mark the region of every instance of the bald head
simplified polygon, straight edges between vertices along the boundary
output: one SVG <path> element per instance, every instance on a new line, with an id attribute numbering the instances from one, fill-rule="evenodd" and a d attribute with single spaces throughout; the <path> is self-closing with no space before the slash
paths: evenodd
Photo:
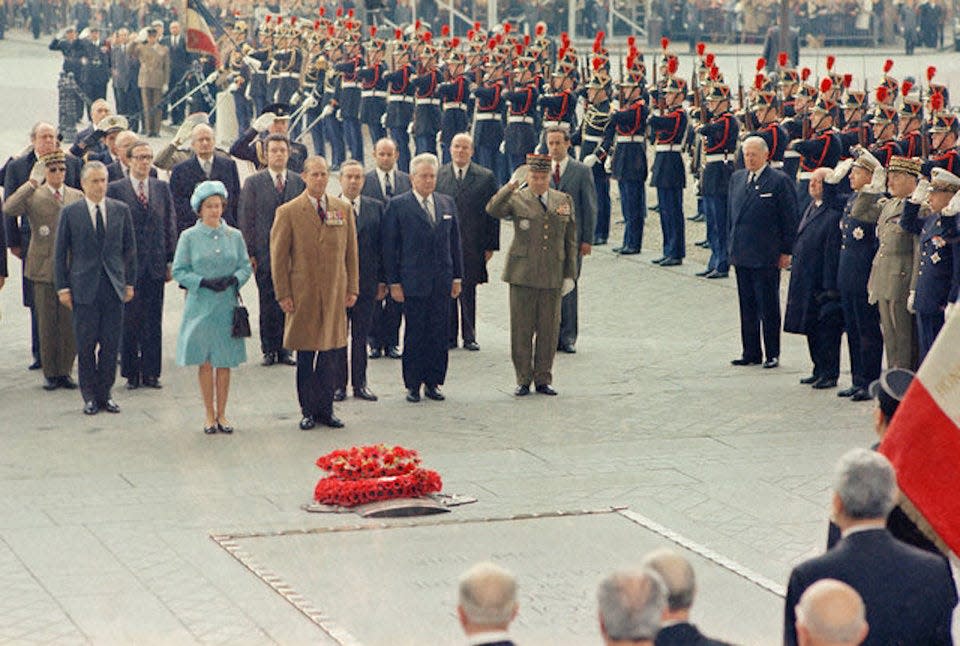
<path id="1" fill-rule="evenodd" d="M 475 565 L 462 575 L 460 580 L 458 609 L 462 626 L 469 633 L 478 629 L 490 630 L 494 629 L 505 630 L 516 614 L 518 606 L 516 598 L 517 588 L 515 577 L 507 570 L 490 562 L 483 562 Z"/>
<path id="2" fill-rule="evenodd" d="M 862 643 L 869 631 L 865 616 L 865 606 L 859 594 L 848 584 L 832 579 L 823 579 L 815 583 L 805 590 L 796 607 L 796 631 L 800 646 L 854 646 Z"/>
<path id="3" fill-rule="evenodd" d="M 696 590 L 694 571 L 689 562 L 678 553 L 669 549 L 661 549 L 650 553 L 643 559 L 643 565 L 658 573 L 665 584 L 667 588 L 669 611 L 688 611 L 692 606 Z"/>

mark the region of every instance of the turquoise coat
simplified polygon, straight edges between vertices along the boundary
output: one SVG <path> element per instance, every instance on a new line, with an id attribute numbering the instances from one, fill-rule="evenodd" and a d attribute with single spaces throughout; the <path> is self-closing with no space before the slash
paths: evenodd
<path id="1" fill-rule="evenodd" d="M 222 222 L 218 228 L 211 228 L 198 220 L 194 226 L 184 231 L 179 238 L 172 268 L 173 279 L 188 291 L 177 343 L 176 361 L 178 365 L 200 365 L 208 362 L 216 368 L 233 368 L 246 361 L 245 339 L 232 337 L 233 312 L 237 304 L 237 288 L 232 287 L 220 293 L 200 286 L 201 279 L 235 275 L 240 287 L 249 280 L 252 270 L 244 241 L 240 231 Z"/>

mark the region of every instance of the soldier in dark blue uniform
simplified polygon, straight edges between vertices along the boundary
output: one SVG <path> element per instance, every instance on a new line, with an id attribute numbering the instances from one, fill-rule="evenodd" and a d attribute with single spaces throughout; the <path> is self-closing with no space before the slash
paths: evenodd
<path id="1" fill-rule="evenodd" d="M 532 60 L 526 57 L 520 57 L 513 72 L 513 88 L 503 92 L 502 97 L 509 106 L 504 134 L 504 151 L 507 157 L 509 171 L 513 172 L 516 168 L 525 163 L 526 156 L 533 153 L 538 142 L 535 120 L 537 100 L 539 95 L 535 76 L 529 66 Z"/>
<path id="2" fill-rule="evenodd" d="M 289 106 L 277 103 L 266 106 L 263 114 L 234 142 L 229 151 L 232 156 L 249 161 L 254 164 L 258 171 L 266 167 L 266 151 L 264 145 L 264 139 L 271 134 L 278 134 L 286 136 L 289 130 L 290 110 Z M 290 171 L 296 173 L 302 173 L 303 165 L 308 155 L 306 147 L 301 143 L 294 141 L 289 141 L 289 157 L 287 166 Z M 265 125 L 258 123 L 262 120 L 269 122 Z M 263 130 L 258 130 L 257 126 L 262 126 Z M 272 118 L 265 117 L 269 114 Z"/>
<path id="3" fill-rule="evenodd" d="M 83 89 L 90 101 L 106 98 L 106 88 L 111 76 L 110 46 L 108 42 L 101 39 L 101 31 L 99 25 L 90 25 L 89 30 L 89 38 L 81 40 L 82 45 L 81 72 Z"/>
<path id="4" fill-rule="evenodd" d="M 898 143 L 900 150 L 900 155 L 909 158 L 922 156 L 923 145 L 921 141 L 923 136 L 920 130 L 921 123 L 923 119 L 923 107 L 917 95 L 911 93 L 914 84 L 909 80 L 904 80 L 901 85 L 902 104 L 899 110 L 899 138 Z"/>
<path id="5" fill-rule="evenodd" d="M 805 124 L 809 124 L 811 117 L 811 111 L 818 98 L 818 88 L 810 83 L 811 69 L 803 68 L 800 74 L 795 94 L 788 105 L 780 103 L 780 111 L 781 117 L 779 122 L 787 135 L 787 145 L 782 157 L 783 164 L 781 168 L 786 175 L 795 181 L 800 172 L 801 154 L 788 144 L 795 141 L 800 141 L 804 139 Z"/>
<path id="6" fill-rule="evenodd" d="M 437 141 L 441 126 L 441 103 L 438 91 L 441 80 L 440 73 L 437 68 L 437 53 L 435 49 L 430 43 L 430 31 L 423 35 L 426 41 L 421 55 L 419 73 L 410 80 L 414 93 L 415 102 L 413 124 L 413 133 L 416 150 L 416 154 L 429 153 L 436 154 Z"/>
<path id="7" fill-rule="evenodd" d="M 321 114 L 321 122 L 323 126 L 323 136 L 326 142 L 330 144 L 331 152 L 329 159 L 331 172 L 338 170 L 340 165 L 346 158 L 346 149 L 344 137 L 343 123 L 338 117 L 341 73 L 336 68 L 341 62 L 341 52 L 338 42 L 328 43 L 326 50 L 327 66 L 323 76 L 322 92 L 320 102 L 323 107 Z"/>
<path id="8" fill-rule="evenodd" d="M 443 163 L 450 163 L 450 146 L 454 135 L 467 132 L 469 126 L 470 96 L 469 82 L 464 73 L 465 58 L 462 52 L 455 50 L 449 53 L 444 68 L 444 73 L 447 80 L 439 85 L 438 94 L 442 102 L 440 143 L 442 147 L 442 155 Z M 453 37 L 450 42 L 452 47 L 459 47 L 459 38 Z"/>
<path id="9" fill-rule="evenodd" d="M 505 184 L 510 174 L 505 156 L 502 151 L 504 132 L 504 112 L 506 104 L 503 98 L 503 68 L 495 64 L 485 73 L 482 85 L 475 88 L 472 93 L 475 99 L 473 129 L 473 136 L 475 143 L 475 161 L 480 165 L 493 171 L 499 185 Z"/>
<path id="10" fill-rule="evenodd" d="M 326 156 L 326 140 L 324 132 L 323 105 L 319 102 L 323 96 L 323 91 L 328 63 L 320 48 L 320 43 L 315 41 L 311 47 L 304 70 L 301 92 L 304 96 L 303 100 L 305 127 L 308 127 L 315 155 Z M 296 123 L 294 130 L 299 130 Z"/>
<path id="11" fill-rule="evenodd" d="M 944 323 L 944 311 L 949 300 L 955 263 L 954 255 L 957 235 L 956 213 L 945 214 L 944 209 L 960 188 L 960 178 L 941 168 L 933 168 L 931 182 L 922 179 L 910 200 L 905 203 L 899 226 L 919 237 L 920 262 L 915 265 L 910 297 L 917 324 L 919 348 L 919 362 L 923 361 Z"/>
<path id="12" fill-rule="evenodd" d="M 706 112 L 710 120 L 698 129 L 703 141 L 703 167 L 701 185 L 702 198 L 707 227 L 707 237 L 711 255 L 706 269 L 696 274 L 712 279 L 726 278 L 729 272 L 727 236 L 728 229 L 727 202 L 730 178 L 734 170 L 734 163 L 739 131 L 739 125 L 730 109 L 730 88 L 722 83 L 711 83 L 705 96 Z"/>
<path id="13" fill-rule="evenodd" d="M 778 102 L 776 92 L 771 88 L 764 87 L 757 91 L 751 110 L 756 129 L 747 136 L 758 136 L 766 142 L 768 150 L 768 162 L 772 168 L 783 170 L 784 166 L 784 156 L 789 139 L 789 135 L 785 128 L 780 124 L 778 117 Z M 788 172 L 788 177 L 792 177 Z"/>
<path id="14" fill-rule="evenodd" d="M 685 255 L 685 237 L 682 199 L 686 180 L 686 172 L 681 153 L 681 145 L 687 129 L 687 114 L 682 105 L 686 92 L 685 83 L 676 76 L 677 59 L 672 55 L 668 59 L 667 68 L 668 74 L 660 91 L 663 97 L 663 103 L 649 119 L 654 141 L 655 155 L 651 176 L 651 186 L 656 187 L 663 238 L 663 255 L 651 262 L 664 266 L 680 265 Z"/>
<path id="15" fill-rule="evenodd" d="M 538 105 L 541 111 L 541 121 L 543 134 L 549 127 L 560 127 L 570 132 L 575 132 L 576 116 L 576 109 L 578 96 L 574 91 L 575 78 L 570 73 L 574 70 L 570 64 L 560 61 L 551 75 L 550 82 L 550 92 L 543 95 L 538 99 Z M 538 149 L 542 153 L 546 151 L 545 134 L 541 139 Z"/>
<path id="16" fill-rule="evenodd" d="M 960 175 L 960 150 L 957 146 L 958 136 L 960 132 L 960 121 L 957 114 L 942 111 L 943 105 L 942 95 L 936 94 L 931 97 L 931 108 L 934 113 L 930 129 L 931 142 L 930 159 L 923 164 L 923 174 L 929 177 L 933 168 L 942 168 L 956 175 Z"/>
<path id="17" fill-rule="evenodd" d="M 267 71 L 272 58 L 272 47 L 273 39 L 271 23 L 267 22 L 258 29 L 258 46 L 252 51 L 247 54 L 249 58 L 257 61 L 259 65 L 251 65 L 251 76 L 247 92 L 253 105 L 253 114 L 261 114 L 264 107 L 268 102 Z"/>
<path id="18" fill-rule="evenodd" d="M 802 214 L 811 200 L 808 189 L 811 173 L 818 168 L 834 168 L 841 159 L 841 142 L 834 125 L 838 116 L 838 105 L 831 95 L 833 83 L 828 77 L 821 82 L 820 95 L 812 109 L 810 119 L 812 134 L 808 139 L 793 140 L 789 147 L 801 154 L 798 182 L 798 206 Z"/>
<path id="19" fill-rule="evenodd" d="M 350 38 L 344 44 L 345 54 L 334 68 L 340 75 L 339 91 L 337 98 L 338 103 L 336 116 L 342 125 L 343 139 L 352 159 L 364 162 L 364 151 L 360 120 L 361 91 L 358 73 L 362 61 L 359 42 Z M 354 32 L 350 32 L 351 38 L 358 35 Z"/>
<path id="20" fill-rule="evenodd" d="M 59 51 L 63 54 L 64 58 L 62 69 L 62 74 L 72 74 L 75 81 L 79 84 L 81 80 L 82 65 L 81 60 L 84 54 L 84 47 L 83 42 L 77 39 L 77 32 L 75 26 L 68 26 L 57 35 L 51 42 L 48 48 L 52 51 Z"/>
<path id="21" fill-rule="evenodd" d="M 900 155 L 900 147 L 894 139 L 899 119 L 898 111 L 888 103 L 889 91 L 886 86 L 882 85 L 876 89 L 877 106 L 871 120 L 874 143 L 869 147 L 870 153 L 878 160 L 883 167 L 887 167 L 891 158 Z"/>
<path id="22" fill-rule="evenodd" d="M 397 38 L 394 44 L 393 67 L 382 77 L 388 86 L 387 107 L 385 126 L 397 146 L 398 156 L 398 167 L 405 172 L 409 172 L 409 165 L 411 158 L 408 127 L 413 121 L 414 105 L 413 89 L 409 81 L 414 71 L 410 63 L 409 44 L 402 40 L 402 33 L 398 29 L 395 34 Z"/>
<path id="23" fill-rule="evenodd" d="M 367 52 L 367 65 L 359 70 L 358 75 L 361 90 L 360 121 L 368 127 L 372 143 L 378 141 L 386 135 L 386 130 L 384 126 L 387 107 L 386 103 L 387 91 L 387 85 L 383 77 L 387 69 L 383 61 L 385 42 L 376 37 L 377 26 L 370 26 L 371 39 Z"/>
<path id="24" fill-rule="evenodd" d="M 594 58 L 594 74 L 589 83 L 582 91 L 585 95 L 587 103 L 580 129 L 571 135 L 572 145 L 580 145 L 580 160 L 591 168 L 597 196 L 597 214 L 593 245 L 598 246 L 606 244 L 609 236 L 610 218 L 610 185 L 609 176 L 605 168 L 606 152 L 600 147 L 611 116 L 612 81 L 600 58 Z"/>
<path id="25" fill-rule="evenodd" d="M 867 116 L 867 109 L 866 92 L 857 90 L 847 89 L 845 98 L 841 106 L 843 116 L 844 126 L 839 133 L 841 144 L 841 160 L 850 159 L 854 156 L 852 150 L 857 146 L 866 148 L 872 144 L 872 133 Z M 848 183 L 844 186 L 848 189 Z M 846 190 L 841 192 L 850 192 Z"/>

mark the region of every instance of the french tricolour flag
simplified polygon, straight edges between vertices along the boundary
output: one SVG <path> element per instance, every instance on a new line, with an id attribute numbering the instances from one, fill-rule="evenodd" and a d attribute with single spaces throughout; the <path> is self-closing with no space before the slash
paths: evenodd
<path id="1" fill-rule="evenodd" d="M 218 20 L 210 13 L 201 0 L 188 0 L 186 15 L 187 50 L 194 53 L 211 55 L 216 61 L 216 66 L 220 67 L 220 57 L 216 41 L 211 30 L 216 30 L 220 35 L 224 31 Z"/>
<path id="2" fill-rule="evenodd" d="M 880 451 L 889 458 L 896 470 L 900 490 L 920 515 L 938 537 L 942 546 L 948 547 L 955 556 L 960 554 L 960 312 L 947 320 L 899 407 L 880 447 Z"/>

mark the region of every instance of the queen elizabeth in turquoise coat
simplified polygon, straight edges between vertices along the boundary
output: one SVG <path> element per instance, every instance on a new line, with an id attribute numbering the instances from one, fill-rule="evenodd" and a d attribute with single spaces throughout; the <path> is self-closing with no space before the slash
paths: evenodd
<path id="1" fill-rule="evenodd" d="M 173 279 L 188 291 L 177 344 L 176 362 L 182 366 L 209 363 L 215 368 L 233 368 L 246 361 L 245 339 L 232 337 L 233 312 L 237 304 L 238 289 L 250 279 L 252 269 L 241 232 L 221 220 L 218 226 L 212 228 L 199 219 L 194 226 L 184 231 L 178 242 L 172 268 Z M 236 278 L 236 285 L 219 292 L 200 286 L 203 279 L 216 279 L 231 275 Z"/>

